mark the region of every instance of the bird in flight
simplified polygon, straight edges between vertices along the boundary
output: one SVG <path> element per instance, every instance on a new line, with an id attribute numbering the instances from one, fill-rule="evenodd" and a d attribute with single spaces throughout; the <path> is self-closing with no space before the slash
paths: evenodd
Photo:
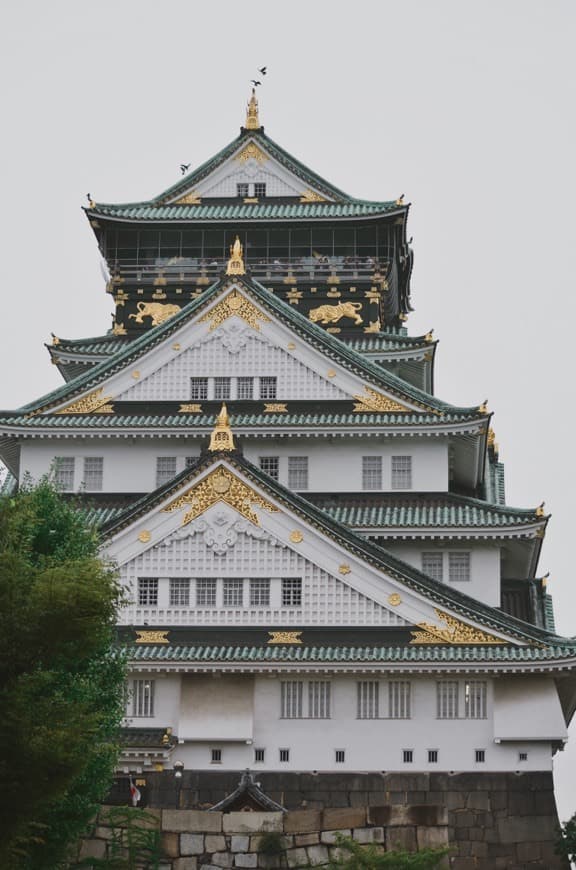
<path id="1" fill-rule="evenodd" d="M 191 164 L 182 164 L 181 163 L 180 168 L 182 175 L 184 175 L 187 171 L 189 168 Z"/>
<path id="2" fill-rule="evenodd" d="M 262 84 L 260 83 L 262 82 L 255 80 L 251 80 L 251 81 L 255 88 L 256 87 Z"/>
<path id="3" fill-rule="evenodd" d="M 266 75 L 267 73 L 267 67 L 265 66 L 258 70 L 262 75 Z"/>

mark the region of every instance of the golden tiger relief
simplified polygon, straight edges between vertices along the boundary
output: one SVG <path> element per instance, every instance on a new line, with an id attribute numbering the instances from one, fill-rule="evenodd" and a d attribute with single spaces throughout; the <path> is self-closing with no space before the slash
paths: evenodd
<path id="1" fill-rule="evenodd" d="M 147 303 L 140 301 L 137 304 L 138 314 L 129 314 L 129 319 L 135 319 L 137 323 L 143 323 L 143 317 L 150 317 L 152 326 L 159 325 L 182 310 L 180 306 L 173 304 Z"/>
<path id="2" fill-rule="evenodd" d="M 344 317 L 348 317 L 354 319 L 355 324 L 362 324 L 363 320 L 358 313 L 362 307 L 362 303 L 354 302 L 339 302 L 334 305 L 325 304 L 309 311 L 309 318 L 312 322 L 324 324 L 335 323 Z"/>

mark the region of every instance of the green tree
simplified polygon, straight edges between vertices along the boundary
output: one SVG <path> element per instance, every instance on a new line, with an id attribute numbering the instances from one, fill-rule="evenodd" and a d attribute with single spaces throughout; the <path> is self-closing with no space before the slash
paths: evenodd
<path id="1" fill-rule="evenodd" d="M 329 870 L 431 870 L 438 867 L 443 857 L 447 855 L 449 849 L 424 849 L 413 853 L 402 850 L 383 851 L 379 844 L 362 845 L 355 841 L 350 836 L 337 835 L 336 841 L 339 853 L 338 857 L 333 858 L 328 865 Z"/>
<path id="2" fill-rule="evenodd" d="M 64 501 L 47 478 L 36 486 L 25 485 L 16 496 L 0 498 L 0 814 L 2 833 L 0 840 L 0 867 L 55 870 L 63 859 L 67 846 L 79 836 L 109 788 L 117 752 L 116 740 L 123 709 L 125 670 L 123 658 L 114 647 L 115 612 L 120 600 L 120 588 L 114 572 L 98 558 L 98 540 L 77 509 Z"/>
<path id="3" fill-rule="evenodd" d="M 567 857 L 573 865 L 576 861 L 576 814 L 575 814 L 559 828 L 560 838 L 556 845 L 556 853 Z"/>

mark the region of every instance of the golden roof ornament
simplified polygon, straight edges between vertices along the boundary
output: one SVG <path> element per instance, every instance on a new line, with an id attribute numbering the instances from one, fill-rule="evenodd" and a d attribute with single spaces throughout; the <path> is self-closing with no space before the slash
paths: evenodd
<path id="1" fill-rule="evenodd" d="M 252 88 L 252 95 L 247 108 L 245 128 L 249 130 L 260 130 L 261 126 L 259 121 L 258 106 L 258 102 L 256 97 L 255 88 Z"/>
<path id="2" fill-rule="evenodd" d="M 243 257 L 243 247 L 237 234 L 234 244 L 230 246 L 230 258 L 228 261 L 226 271 L 226 275 L 241 275 L 245 274 L 245 267 Z"/>
<path id="3" fill-rule="evenodd" d="M 217 417 L 215 427 L 211 435 L 209 447 L 208 449 L 213 452 L 220 451 L 224 451 L 229 452 L 235 450 L 234 438 L 230 426 L 228 412 L 224 402 L 220 411 Z"/>

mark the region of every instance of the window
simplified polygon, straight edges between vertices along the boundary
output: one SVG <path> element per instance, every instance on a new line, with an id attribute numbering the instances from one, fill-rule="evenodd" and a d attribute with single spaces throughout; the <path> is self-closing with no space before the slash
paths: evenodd
<path id="1" fill-rule="evenodd" d="M 158 578 L 138 578 L 138 604 L 142 606 L 156 606 L 158 603 Z"/>
<path id="2" fill-rule="evenodd" d="M 428 763 L 437 763 L 438 761 L 438 750 L 434 749 L 429 749 L 428 752 Z"/>
<path id="3" fill-rule="evenodd" d="M 231 393 L 231 378 L 227 377 L 214 377 L 214 400 L 226 400 L 230 399 Z"/>
<path id="4" fill-rule="evenodd" d="M 103 487 L 103 457 L 84 457 L 84 467 L 83 482 L 86 490 L 93 491 L 101 491 Z"/>
<path id="5" fill-rule="evenodd" d="M 485 750 L 483 749 L 476 749 L 475 752 L 475 762 L 478 763 L 484 763 L 485 761 Z"/>
<path id="6" fill-rule="evenodd" d="M 287 748 L 283 748 L 279 749 L 279 758 L 280 762 L 289 762 L 290 756 L 290 750 Z"/>
<path id="7" fill-rule="evenodd" d="M 448 554 L 448 573 L 449 581 L 470 581 L 470 552 L 452 552 Z"/>
<path id="8" fill-rule="evenodd" d="M 413 761 L 413 750 L 411 749 L 405 749 L 402 751 L 403 761 L 405 763 L 412 763 Z"/>
<path id="9" fill-rule="evenodd" d="M 267 607 L 270 603 L 270 581 L 266 579 L 250 579 L 250 607 L 256 607 L 263 606 Z"/>
<path id="10" fill-rule="evenodd" d="M 156 464 L 156 487 L 162 486 L 171 480 L 176 474 L 176 457 L 172 456 L 165 456 L 163 457 L 157 457 Z"/>
<path id="11" fill-rule="evenodd" d="M 259 458 L 259 465 L 261 470 L 263 471 L 275 480 L 279 480 L 279 457 L 275 456 L 264 456 Z"/>
<path id="12" fill-rule="evenodd" d="M 171 578 L 169 585 L 169 600 L 170 606 L 189 606 L 190 602 L 190 583 L 189 579 Z"/>
<path id="13" fill-rule="evenodd" d="M 222 749 L 211 748 L 211 763 L 218 764 L 222 763 Z"/>
<path id="14" fill-rule="evenodd" d="M 519 752 L 518 757 L 519 762 L 526 762 L 528 759 L 528 753 L 526 752 Z"/>
<path id="15" fill-rule="evenodd" d="M 443 553 L 430 552 L 426 552 L 421 555 L 422 565 L 422 571 L 434 580 L 441 582 L 443 581 Z"/>
<path id="16" fill-rule="evenodd" d="M 392 719 L 408 719 L 411 715 L 411 685 L 409 681 L 391 681 L 389 684 L 389 717 Z"/>
<path id="17" fill-rule="evenodd" d="M 58 489 L 66 491 L 72 490 L 74 486 L 74 477 L 75 461 L 74 457 L 55 457 L 55 468 L 54 479 L 55 485 Z"/>
<path id="18" fill-rule="evenodd" d="M 302 582 L 301 578 L 284 578 L 282 581 L 282 606 L 295 606 L 300 607 L 302 604 Z"/>
<path id="19" fill-rule="evenodd" d="M 260 399 L 275 399 L 277 396 L 277 377 L 267 377 L 260 377 Z"/>
<path id="20" fill-rule="evenodd" d="M 303 681 L 281 681 L 281 718 L 286 719 L 302 718 L 303 686 Z"/>
<path id="21" fill-rule="evenodd" d="M 266 197 L 266 183 L 259 182 L 254 184 L 254 197 Z"/>
<path id="22" fill-rule="evenodd" d="M 299 457 L 288 457 L 288 487 L 292 489 L 301 490 L 308 490 L 308 457 Z"/>
<path id="23" fill-rule="evenodd" d="M 362 681 L 357 683 L 357 719 L 375 719 L 379 718 L 379 683 L 376 681 Z"/>
<path id="24" fill-rule="evenodd" d="M 153 717 L 154 713 L 154 699 L 155 681 L 146 679 L 137 679 L 132 681 L 132 717 Z"/>
<path id="25" fill-rule="evenodd" d="M 330 718 L 331 685 L 329 681 L 310 681 L 308 685 L 308 717 L 316 719 L 326 719 Z"/>
<path id="26" fill-rule="evenodd" d="M 223 605 L 226 607 L 241 607 L 243 604 L 243 580 L 239 579 L 227 579 L 223 581 Z"/>
<path id="27" fill-rule="evenodd" d="M 437 718 L 442 719 L 451 719 L 458 718 L 458 681 L 444 681 L 437 683 Z"/>
<path id="28" fill-rule="evenodd" d="M 362 459 L 362 488 L 365 490 L 382 490 L 382 457 L 378 456 L 364 456 Z"/>
<path id="29" fill-rule="evenodd" d="M 249 197 L 249 187 L 248 183 L 237 183 L 237 197 Z"/>
<path id="30" fill-rule="evenodd" d="M 391 485 L 392 489 L 410 489 L 412 486 L 412 456 L 391 456 Z"/>
<path id="31" fill-rule="evenodd" d="M 335 762 L 338 763 L 344 763 L 345 761 L 345 750 L 341 749 L 337 749 L 336 751 L 335 749 Z"/>
<path id="32" fill-rule="evenodd" d="M 255 748 L 254 753 L 254 761 L 257 763 L 263 763 L 265 760 L 265 749 L 263 748 Z"/>
<path id="33" fill-rule="evenodd" d="M 196 580 L 196 607 L 216 607 L 216 593 L 217 585 L 215 579 L 203 579 L 205 578 Z"/>
<path id="34" fill-rule="evenodd" d="M 191 377 L 191 391 L 190 396 L 192 400 L 207 400 L 208 396 L 208 378 L 204 377 Z"/>
<path id="35" fill-rule="evenodd" d="M 464 703 L 465 717 L 469 719 L 485 719 L 487 716 L 487 685 L 486 681 L 471 681 L 464 684 Z"/>
<path id="36" fill-rule="evenodd" d="M 254 385 L 253 377 L 237 377 L 237 400 L 249 400 L 253 399 Z"/>

